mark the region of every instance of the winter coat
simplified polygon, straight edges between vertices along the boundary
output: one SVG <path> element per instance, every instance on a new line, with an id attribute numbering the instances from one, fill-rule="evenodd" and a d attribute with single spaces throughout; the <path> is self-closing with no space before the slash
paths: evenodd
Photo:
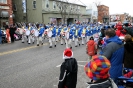
<path id="1" fill-rule="evenodd" d="M 76 88 L 77 80 L 77 75 L 78 69 L 77 62 L 75 58 L 71 58 L 69 59 L 65 59 L 65 60 L 62 64 L 60 70 L 60 75 L 59 79 L 58 88 Z"/>
<path id="2" fill-rule="evenodd" d="M 97 52 L 97 44 L 93 41 L 95 40 L 89 40 L 87 43 L 87 54 L 90 56 L 92 56 L 96 54 Z"/>
<path id="3" fill-rule="evenodd" d="M 88 83 L 87 82 L 88 86 L 87 88 L 119 88 L 117 86 L 111 78 L 107 78 L 109 79 L 102 79 L 97 81 L 93 83 Z"/>
<path id="4" fill-rule="evenodd" d="M 110 60 L 111 64 L 111 67 L 109 71 L 111 79 L 112 78 L 116 78 L 122 76 L 123 61 L 124 51 L 124 46 L 122 42 L 118 37 L 119 36 L 116 36 L 112 37 L 108 39 L 105 41 L 107 44 L 102 50 L 102 53 L 100 53 Z"/>
<path id="5" fill-rule="evenodd" d="M 133 69 L 133 42 L 126 42 L 126 44 L 124 46 L 125 50 L 124 51 L 124 67 L 127 68 Z"/>

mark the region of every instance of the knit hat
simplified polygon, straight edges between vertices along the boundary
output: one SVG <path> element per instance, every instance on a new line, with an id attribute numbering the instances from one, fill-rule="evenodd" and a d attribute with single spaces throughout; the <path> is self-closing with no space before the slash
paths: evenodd
<path id="1" fill-rule="evenodd" d="M 63 53 L 63 59 L 71 59 L 69 58 L 73 57 L 73 53 L 71 49 L 70 48 L 66 48 Z"/>
<path id="2" fill-rule="evenodd" d="M 89 63 L 86 64 L 84 68 L 85 71 L 87 76 L 93 80 L 105 79 L 109 77 L 109 73 L 108 73 L 111 66 L 110 62 L 105 56 L 95 55 L 96 56 L 92 56 L 92 58 Z"/>

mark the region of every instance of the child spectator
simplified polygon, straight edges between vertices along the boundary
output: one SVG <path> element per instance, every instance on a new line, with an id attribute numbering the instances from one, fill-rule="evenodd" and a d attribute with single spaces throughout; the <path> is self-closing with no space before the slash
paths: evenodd
<path id="1" fill-rule="evenodd" d="M 73 58 L 73 53 L 71 49 L 69 48 L 68 48 L 64 50 L 63 55 L 64 62 L 62 64 L 60 70 L 60 75 L 59 79 L 58 88 L 76 88 L 77 81 L 77 77 L 78 67 L 77 62 L 75 58 Z"/>
<path id="2" fill-rule="evenodd" d="M 86 74 L 91 80 L 91 82 L 88 82 L 87 85 L 88 85 L 87 88 L 118 88 L 114 82 L 110 77 L 109 72 L 109 70 L 111 66 L 110 62 L 105 56 L 95 55 L 96 56 L 92 56 L 92 58 L 89 63 L 86 64 L 84 68 Z"/>
<path id="3" fill-rule="evenodd" d="M 97 46 L 96 42 L 95 42 L 93 37 L 90 37 L 89 41 L 87 43 L 86 53 L 88 54 L 89 58 L 89 59 L 94 55 L 97 53 Z"/>

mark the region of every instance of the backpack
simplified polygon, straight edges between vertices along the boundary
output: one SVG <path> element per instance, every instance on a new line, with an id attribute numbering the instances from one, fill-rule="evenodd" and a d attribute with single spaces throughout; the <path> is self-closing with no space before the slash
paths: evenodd
<path id="1" fill-rule="evenodd" d="M 95 49 L 96 42 L 95 44 L 94 40 L 89 40 L 87 43 L 87 54 L 91 56 L 95 55 L 96 53 L 96 47 Z"/>

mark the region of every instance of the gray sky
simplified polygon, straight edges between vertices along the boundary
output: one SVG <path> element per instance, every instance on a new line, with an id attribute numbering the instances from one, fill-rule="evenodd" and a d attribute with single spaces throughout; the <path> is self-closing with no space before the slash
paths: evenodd
<path id="1" fill-rule="evenodd" d="M 115 14 L 119 13 L 117 14 L 121 13 L 125 13 L 123 12 L 130 13 L 128 14 L 133 16 L 133 0 L 68 0 L 71 2 L 81 3 L 81 2 L 87 6 L 88 6 L 94 2 L 99 1 L 101 1 L 101 3 L 107 6 L 109 6 L 109 10 L 110 14 Z"/>

